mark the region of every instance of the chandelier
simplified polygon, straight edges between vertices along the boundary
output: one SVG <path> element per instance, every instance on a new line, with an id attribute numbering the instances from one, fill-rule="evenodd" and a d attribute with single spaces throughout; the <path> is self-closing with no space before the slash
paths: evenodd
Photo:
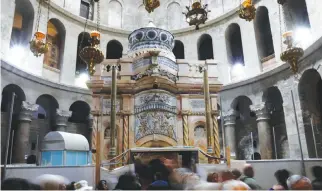
<path id="1" fill-rule="evenodd" d="M 197 30 L 199 29 L 199 25 L 201 24 L 205 24 L 205 22 L 208 18 L 208 12 L 210 12 L 210 10 L 208 10 L 208 4 L 203 5 L 201 4 L 201 0 L 194 0 L 194 4 L 193 2 L 192 7 L 191 9 L 190 6 L 186 6 L 187 10 L 187 12 L 186 13 L 182 13 L 186 16 L 186 20 L 188 24 L 189 22 L 189 26 L 195 25 Z"/>
<path id="2" fill-rule="evenodd" d="M 46 0 L 40 0 L 39 2 L 37 12 L 38 10 L 38 17 L 37 19 L 35 31 L 36 31 L 33 37 L 29 43 L 30 45 L 30 49 L 34 56 L 38 57 L 47 52 L 48 52 L 48 45 L 47 41 L 46 34 L 40 31 L 39 30 L 39 26 L 41 14 L 41 2 Z M 47 0 L 48 6 L 47 21 L 49 20 L 50 4 L 50 0 Z"/>
<path id="3" fill-rule="evenodd" d="M 295 75 L 298 71 L 298 63 L 299 59 L 303 56 L 304 52 L 302 48 L 301 47 L 297 47 L 293 45 L 294 41 L 292 34 L 293 35 L 292 31 L 290 31 L 283 34 L 283 38 L 285 38 L 284 44 L 288 45 L 286 50 L 282 52 L 280 57 L 282 61 L 289 63 L 290 67 L 290 68 L 293 72 Z"/>
<path id="4" fill-rule="evenodd" d="M 150 13 L 154 11 L 154 9 L 158 8 L 160 5 L 160 1 L 158 0 L 143 0 L 143 4 L 144 4 L 146 10 Z"/>
<path id="5" fill-rule="evenodd" d="M 239 12 L 239 16 L 240 18 L 245 20 L 248 21 L 252 21 L 255 17 L 256 13 L 256 9 L 254 5 L 252 4 L 252 0 L 245 0 L 240 6 Z"/>
<path id="6" fill-rule="evenodd" d="M 90 76 L 93 76 L 95 72 L 95 66 L 96 64 L 100 64 L 104 59 L 104 56 L 99 46 L 100 46 L 100 35 L 101 35 L 99 31 L 100 13 L 100 4 L 99 0 L 95 0 L 95 1 L 97 4 L 97 30 L 90 33 L 90 46 L 87 46 L 82 49 L 79 54 L 80 57 L 87 65 Z M 86 27 L 86 22 L 85 24 L 85 29 Z"/>

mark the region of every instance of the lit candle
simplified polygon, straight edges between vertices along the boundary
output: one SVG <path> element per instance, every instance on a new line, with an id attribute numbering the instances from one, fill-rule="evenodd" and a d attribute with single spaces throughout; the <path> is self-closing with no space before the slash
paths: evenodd
<path id="1" fill-rule="evenodd" d="M 283 33 L 282 37 L 283 35 L 283 38 L 289 37 L 292 37 L 293 33 L 292 31 L 288 31 L 284 33 Z"/>

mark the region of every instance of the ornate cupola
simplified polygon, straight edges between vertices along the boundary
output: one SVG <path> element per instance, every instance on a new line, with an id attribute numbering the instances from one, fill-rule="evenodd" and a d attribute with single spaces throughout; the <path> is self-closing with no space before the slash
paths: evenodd
<path id="1" fill-rule="evenodd" d="M 163 29 L 158 28 L 150 21 L 147 27 L 141 28 L 134 31 L 129 35 L 129 51 L 128 55 L 133 59 L 133 73 L 132 80 L 139 80 L 144 77 L 149 76 L 158 76 L 164 78 L 166 78 L 174 83 L 177 81 L 178 66 L 177 66 L 174 54 L 173 54 L 172 50 L 174 46 L 174 37 L 170 32 Z"/>

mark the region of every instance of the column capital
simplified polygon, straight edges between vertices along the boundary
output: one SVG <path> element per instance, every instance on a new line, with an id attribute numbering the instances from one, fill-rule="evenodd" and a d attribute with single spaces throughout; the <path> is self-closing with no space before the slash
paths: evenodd
<path id="1" fill-rule="evenodd" d="M 250 105 L 250 107 L 251 111 L 255 112 L 255 113 L 257 117 L 256 121 L 257 119 L 257 121 L 264 120 L 268 120 L 270 118 L 269 113 L 265 104 L 266 103 L 259 103 L 261 104 L 254 105 Z"/>
<path id="2" fill-rule="evenodd" d="M 191 115 L 193 113 L 189 110 L 181 110 L 180 113 L 180 115 Z"/>
<path id="3" fill-rule="evenodd" d="M 68 118 L 71 116 L 72 112 L 70 111 L 63 110 L 57 109 L 56 112 L 56 122 L 57 130 L 60 131 L 64 131 L 66 130 Z"/>
<path id="4" fill-rule="evenodd" d="M 232 110 L 229 110 L 225 112 L 223 112 L 223 117 L 225 127 L 227 125 L 235 125 L 236 121 L 236 116 L 237 118 L 236 111 L 231 109 Z"/>
<path id="5" fill-rule="evenodd" d="M 19 116 L 19 120 L 23 121 L 27 121 L 31 122 L 32 121 L 32 117 L 34 113 L 34 112 L 38 111 L 39 105 L 30 103 L 25 101 L 22 102 L 21 110 Z"/>

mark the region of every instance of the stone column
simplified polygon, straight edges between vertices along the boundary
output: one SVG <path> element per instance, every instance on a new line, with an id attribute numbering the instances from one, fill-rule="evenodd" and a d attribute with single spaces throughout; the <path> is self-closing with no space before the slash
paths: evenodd
<path id="1" fill-rule="evenodd" d="M 71 111 L 67 111 L 58 109 L 56 111 L 56 127 L 57 127 L 56 131 L 59 131 L 66 132 L 67 125 L 68 119 L 71 115 L 72 113 Z"/>
<path id="2" fill-rule="evenodd" d="M 258 131 L 259 144 L 261 159 L 272 159 L 273 149 L 271 128 L 269 124 L 269 114 L 267 109 L 264 103 L 262 103 L 258 105 L 252 105 L 250 106 L 251 110 L 255 112 L 257 119 L 256 118 Z"/>
<path id="3" fill-rule="evenodd" d="M 189 146 L 189 134 L 188 119 L 188 115 L 192 112 L 185 110 L 183 111 L 181 111 L 181 113 L 183 121 L 183 145 L 185 146 Z"/>
<path id="4" fill-rule="evenodd" d="M 229 146 L 231 154 L 233 158 L 236 157 L 236 147 L 237 149 L 236 140 L 235 128 L 236 122 L 236 114 L 234 110 L 229 110 L 228 112 L 224 114 L 223 118 L 224 122 L 225 140 L 225 146 L 227 147 Z"/>
<path id="5" fill-rule="evenodd" d="M 30 126 L 34 112 L 38 111 L 38 107 L 40 107 L 36 104 L 32 104 L 28 102 L 23 101 L 21 110 L 19 115 L 19 119 L 20 123 L 16 131 L 15 132 L 15 139 L 14 137 L 15 142 L 13 152 L 13 163 L 25 163 L 25 155 L 28 155 L 29 147 Z"/>
<path id="6" fill-rule="evenodd" d="M 92 140 L 93 126 L 93 115 L 91 114 L 89 114 L 88 119 L 88 139 L 90 151 L 92 148 Z"/>

